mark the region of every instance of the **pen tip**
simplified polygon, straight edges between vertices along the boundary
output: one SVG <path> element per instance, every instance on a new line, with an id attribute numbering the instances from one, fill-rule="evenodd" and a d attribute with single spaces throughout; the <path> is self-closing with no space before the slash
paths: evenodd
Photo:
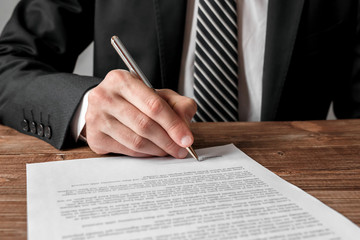
<path id="1" fill-rule="evenodd" d="M 198 155 L 197 154 L 191 146 L 186 148 L 188 152 L 189 152 L 192 157 L 198 161 L 200 161 Z"/>

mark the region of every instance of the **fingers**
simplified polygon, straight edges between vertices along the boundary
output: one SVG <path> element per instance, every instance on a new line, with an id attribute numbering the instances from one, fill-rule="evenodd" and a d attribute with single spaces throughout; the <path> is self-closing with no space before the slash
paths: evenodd
<path id="1" fill-rule="evenodd" d="M 177 158 L 183 158 L 187 155 L 187 151 L 179 146 L 173 141 L 162 127 L 135 107 L 122 98 L 115 99 L 117 108 L 106 109 L 116 118 L 109 122 L 109 128 L 104 131 L 118 141 L 121 142 L 130 149 L 138 152 L 149 153 L 158 156 L 163 156 L 169 154 Z M 117 127 L 115 132 L 113 126 Z"/>
<path id="2" fill-rule="evenodd" d="M 116 98 L 108 98 L 109 94 L 104 89 L 100 88 L 91 91 L 89 95 L 89 104 L 86 115 L 86 127 L 87 129 L 86 134 L 88 144 L 93 151 L 100 154 L 105 154 L 111 152 L 125 154 L 131 156 L 152 156 L 150 155 L 163 156 L 167 153 L 146 139 L 143 139 L 114 118 L 108 110 L 111 108 L 117 109 Z"/>
<path id="3" fill-rule="evenodd" d="M 102 134 L 112 138 L 114 142 L 121 143 L 121 145 L 110 143 L 114 146 L 111 146 L 112 152 L 127 151 L 128 155 L 134 156 L 140 154 L 149 155 L 164 156 L 168 154 L 147 139 L 140 136 L 136 134 L 130 129 L 119 122 L 111 116 L 107 116 L 101 129 Z"/>
<path id="4" fill-rule="evenodd" d="M 87 140 L 92 151 L 93 151 L 98 154 L 118 153 L 130 156 L 137 157 L 148 157 L 153 155 L 151 155 L 137 152 L 129 149 L 121 144 L 120 143 L 109 136 L 101 132 L 87 131 L 89 132 L 87 135 Z"/>
<path id="5" fill-rule="evenodd" d="M 130 80 L 125 78 L 117 84 L 117 91 L 119 91 L 124 99 L 125 99 L 137 108 L 147 116 L 160 125 L 167 133 L 173 141 L 177 144 L 182 147 L 189 147 L 193 142 L 193 136 L 189 128 L 182 117 L 177 114 L 162 97 L 155 93 L 152 89 L 148 88 L 145 84 L 140 81 L 136 81 Z M 113 74 L 117 74 L 122 75 L 123 73 L 117 72 Z"/>
<path id="6" fill-rule="evenodd" d="M 93 109 L 89 110 L 86 115 L 86 126 L 87 130 L 86 133 L 87 141 L 91 149 L 98 154 L 117 153 L 125 154 L 130 156 L 143 157 L 154 155 L 162 156 L 167 154 L 160 149 L 152 143 L 145 139 L 141 139 L 140 137 L 133 133 L 126 127 L 120 123 L 111 116 L 103 112 L 100 114 L 93 114 Z M 91 108 L 95 107 L 91 105 Z"/>
<path id="7" fill-rule="evenodd" d="M 159 95 L 149 88 L 143 83 L 128 72 L 117 70 L 109 73 L 99 86 L 90 91 L 89 98 L 89 103 L 86 116 L 86 124 L 87 138 L 89 145 L 95 152 L 103 154 L 108 152 L 119 153 L 134 156 L 162 156 L 169 154 L 177 158 L 183 158 L 188 154 L 184 148 L 191 145 L 193 141 L 193 137 L 185 121 L 189 122 L 196 109 L 196 105 L 175 93 L 168 90 L 162 91 Z"/>

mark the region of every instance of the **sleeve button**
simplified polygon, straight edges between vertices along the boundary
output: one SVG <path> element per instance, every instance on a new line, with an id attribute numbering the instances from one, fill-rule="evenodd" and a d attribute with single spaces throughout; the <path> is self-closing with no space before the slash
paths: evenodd
<path id="1" fill-rule="evenodd" d="M 33 120 L 30 124 L 30 132 L 34 134 L 36 134 L 37 131 L 36 124 Z"/>
<path id="2" fill-rule="evenodd" d="M 28 132 L 29 130 L 29 124 L 27 120 L 26 119 L 22 119 L 24 120 L 21 122 L 21 127 L 23 131 Z"/>
<path id="3" fill-rule="evenodd" d="M 43 137 L 44 135 L 44 125 L 43 124 L 39 124 L 37 128 L 37 132 L 38 136 Z"/>
<path id="4" fill-rule="evenodd" d="M 50 126 L 46 126 L 45 129 L 44 133 L 46 138 L 50 139 L 52 136 L 52 131 Z"/>

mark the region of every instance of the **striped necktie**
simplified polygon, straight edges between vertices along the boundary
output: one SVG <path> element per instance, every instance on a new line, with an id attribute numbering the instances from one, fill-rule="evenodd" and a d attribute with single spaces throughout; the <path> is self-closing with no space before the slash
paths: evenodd
<path id="1" fill-rule="evenodd" d="M 199 0 L 199 5 L 197 17 L 195 54 L 194 71 L 194 93 L 195 99 L 198 105 L 198 110 L 194 117 L 194 121 L 201 122 L 238 121 L 238 80 L 237 19 L 236 4 L 235 0 Z"/>

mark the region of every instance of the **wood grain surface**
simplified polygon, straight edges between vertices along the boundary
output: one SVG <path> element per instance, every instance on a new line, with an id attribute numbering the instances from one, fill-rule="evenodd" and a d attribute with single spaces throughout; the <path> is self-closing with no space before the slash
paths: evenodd
<path id="1" fill-rule="evenodd" d="M 360 120 L 335 120 L 331 121 L 279 122 L 243 123 L 196 123 L 191 126 L 195 139 L 194 149 L 233 143 L 252 158 L 284 179 L 299 187 L 339 212 L 360 226 Z M 33 137 L 24 135 L 4 126 L 0 126 L 0 240 L 11 239 L 21 240 L 27 238 L 26 189 L 26 163 L 32 163 L 82 158 L 99 157 L 87 147 L 83 147 L 62 151 L 57 150 L 48 144 Z"/>

